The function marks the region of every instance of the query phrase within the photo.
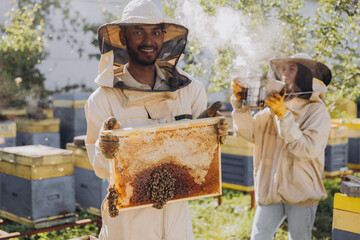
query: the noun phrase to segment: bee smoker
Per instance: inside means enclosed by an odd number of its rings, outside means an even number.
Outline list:
[[[240,86],[243,88],[243,92],[241,92],[241,98],[242,108],[245,109],[261,110],[265,107],[265,103],[264,100],[266,97],[266,93],[267,79],[264,75],[259,72],[252,71],[247,73],[245,78],[236,77],[235,80],[238,84]]]

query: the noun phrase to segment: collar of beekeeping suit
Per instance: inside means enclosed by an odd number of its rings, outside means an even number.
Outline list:
[[[122,67],[128,63],[126,46],[123,45],[120,40],[119,34],[123,26],[150,24],[161,24],[164,32],[164,40],[161,52],[157,60],[157,64],[167,69],[170,75],[177,75],[178,71],[175,71],[175,67],[186,46],[187,40],[188,29],[176,21],[163,18],[162,14],[155,4],[150,0],[133,0],[125,7],[120,20],[102,25],[98,30],[98,35],[99,47],[102,55],[99,66],[99,74],[101,73],[105,74],[104,77],[98,76],[96,83],[107,86],[113,84],[114,81],[109,77],[113,72],[117,73],[122,72]],[[173,76],[177,78],[176,83],[171,82],[172,91],[189,84],[190,80],[185,83],[179,80],[177,76]],[[119,86],[121,88],[126,88],[126,86]]]

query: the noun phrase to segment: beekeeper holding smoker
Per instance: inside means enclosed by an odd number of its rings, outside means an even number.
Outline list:
[[[245,89],[236,81],[232,81],[232,91],[231,102],[234,109],[232,115],[234,122],[234,133],[243,137],[254,144],[254,183],[257,206],[252,227],[251,240],[269,240],[273,238],[277,230],[286,218],[288,223],[289,239],[297,240],[304,239],[311,240],[312,230],[319,200],[326,198],[326,193],[322,180],[324,166],[325,150],[330,129],[330,115],[323,101],[327,87],[331,80],[331,72],[327,66],[313,60],[305,54],[300,53],[288,58],[270,59],[269,66],[277,80],[284,84],[284,88],[280,91],[271,91],[266,100],[267,107],[253,116],[242,104],[241,93]],[[270,78],[268,81],[277,81]]]
[[[207,96],[201,83],[176,67],[178,61],[186,46],[188,29],[175,21],[164,19],[155,4],[149,0],[132,0],[125,8],[122,14],[121,20],[105,24],[98,29],[99,46],[102,54],[99,65],[99,74],[95,81],[99,86],[89,98],[85,107],[87,123],[87,134],[86,145],[90,161],[97,176],[101,178],[109,178],[110,160],[117,151],[119,143],[115,135],[101,135],[102,130],[152,125],[202,117],[211,117],[218,116],[219,103],[206,110]],[[145,208],[125,211],[109,216],[107,200],[102,203],[102,226],[99,237],[103,240],[187,240],[194,239],[190,214],[187,202],[182,202],[167,204],[161,209]],[[227,123],[225,119],[221,119],[217,126],[217,131],[220,141],[227,135]]]

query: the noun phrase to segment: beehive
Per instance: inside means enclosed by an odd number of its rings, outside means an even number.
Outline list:
[[[13,121],[7,120],[9,121],[0,121],[0,147],[7,147],[16,146],[16,123]]]
[[[222,146],[221,152],[222,160],[222,182],[223,187],[245,191],[251,191],[254,189],[253,170],[253,144],[245,140],[244,138],[230,135],[226,139],[225,143]]]
[[[21,109],[10,108],[8,109],[0,109],[0,120],[13,120],[17,118],[22,118],[26,116],[27,114],[27,110],[25,108]]]
[[[66,149],[73,151],[74,163],[75,192],[75,200],[78,207],[92,214],[100,216],[101,214],[101,206],[102,202],[105,198],[107,193],[108,181],[105,179],[101,179],[96,176],[88,157],[85,145],[85,141],[86,135],[74,137],[74,143],[67,143]]]
[[[117,215],[117,211],[153,206],[160,209],[162,203],[181,201],[211,196],[221,195],[221,173],[220,146],[215,124],[219,122],[219,118],[202,119],[140,128],[106,131],[102,134],[113,134],[119,137],[119,147],[115,158],[111,160],[110,187],[108,197],[108,205],[111,217]],[[163,199],[158,201],[153,199]]]
[[[60,130],[61,144],[61,148],[66,148],[66,143],[72,142],[75,136],[85,135],[87,127],[84,106],[87,100],[91,93],[76,93],[72,94],[68,93],[69,94],[57,94],[53,95],[53,113],[54,117],[60,119]]]
[[[360,118],[356,118],[357,119],[334,119],[333,118],[332,123],[336,123],[347,127],[348,129],[348,167],[351,168],[356,169],[360,169]]]
[[[324,176],[333,176],[338,174],[347,170],[348,158],[348,134],[347,127],[336,124],[331,124],[331,127],[327,144],[325,151],[325,157]]]
[[[75,214],[75,201],[72,152],[60,149],[39,145],[31,145],[27,146],[9,147],[0,149],[0,171],[1,177],[0,212],[0,216],[25,225],[36,228],[42,228],[61,224],[74,221],[76,219]]]
[[[38,119],[17,118],[19,119],[15,119],[16,125],[17,136],[16,141],[16,146],[31,145],[43,145],[58,148],[60,147],[60,136],[59,132],[60,120],[55,118],[42,119],[36,120]]]
[[[334,200],[333,218],[332,231],[332,240],[355,239],[360,239],[360,229],[359,225],[360,219],[360,198],[354,197],[349,197],[344,194],[339,193],[335,193]]]

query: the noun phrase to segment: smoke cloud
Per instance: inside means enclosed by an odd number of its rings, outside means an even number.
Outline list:
[[[202,48],[214,54],[226,46],[230,46],[236,52],[236,57],[233,62],[237,71],[232,74],[237,75],[247,75],[249,71],[263,71],[260,68],[260,62],[275,55],[273,47],[278,37],[282,34],[282,30],[281,26],[270,26],[270,24],[260,27],[255,30],[251,25],[251,20],[249,16],[242,15],[240,11],[236,11],[229,7],[220,7],[216,9],[216,13],[212,15],[207,14],[204,9],[200,4],[200,0],[179,0],[176,15],[179,21],[189,28],[189,41],[198,41]]]

